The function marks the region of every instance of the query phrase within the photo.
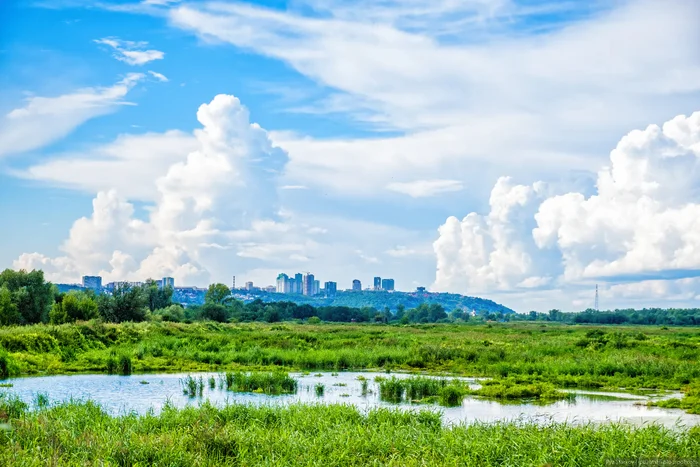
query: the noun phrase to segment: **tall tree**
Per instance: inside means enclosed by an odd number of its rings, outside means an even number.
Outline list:
[[[216,284],[211,284],[208,289],[205,295],[205,303],[223,305],[231,296],[231,291],[226,285],[219,283]]]
[[[21,320],[21,316],[15,304],[12,299],[13,295],[11,291],[5,285],[0,288],[0,326],[20,324]]]
[[[48,321],[48,315],[54,300],[55,290],[51,283],[45,281],[43,271],[37,270],[27,272],[23,270],[17,271],[7,269],[0,274],[0,287],[5,287],[12,292],[13,296],[12,300],[16,307],[21,317],[22,322],[30,324]]]

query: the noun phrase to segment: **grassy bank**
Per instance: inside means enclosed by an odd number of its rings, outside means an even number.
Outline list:
[[[653,426],[637,428],[615,424],[576,427],[563,424],[553,424],[543,427],[527,424],[500,423],[450,427],[442,426],[438,415],[431,413],[405,413],[374,409],[365,416],[349,406],[322,406],[258,407],[234,405],[219,409],[207,405],[179,410],[167,407],[158,415],[110,417],[92,403],[68,403],[28,413],[18,402],[0,400],[0,465],[33,466],[149,465],[160,466],[212,466],[377,465],[411,466],[418,465],[501,466],[575,466],[604,465],[607,459],[622,458],[676,459],[700,457],[700,430],[672,431]]]
[[[447,324],[404,326],[337,324],[227,324],[205,323],[185,324],[158,322],[105,324],[93,323],[0,328],[0,376],[84,372],[154,372],[231,371],[253,369],[337,370],[377,368],[395,370],[446,372],[468,376],[488,376],[521,384],[550,383],[558,387],[603,388],[680,388],[700,381],[700,329],[688,328],[546,325],[529,323],[482,325],[451,325]]]

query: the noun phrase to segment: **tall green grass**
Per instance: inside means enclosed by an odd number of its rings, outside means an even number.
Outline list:
[[[442,378],[412,377],[402,379],[394,377],[386,379],[379,380],[379,393],[381,399],[389,402],[398,403],[403,401],[418,402],[432,402],[436,401],[445,406],[453,406],[461,404],[463,397],[469,393],[468,386],[464,382],[457,380],[449,380]]]
[[[297,393],[297,381],[284,372],[228,372],[223,377],[226,383],[226,389],[230,391],[241,392],[255,392],[273,395]]]
[[[524,384],[549,383],[557,387],[602,388],[642,388],[678,389],[692,383],[700,383],[700,332],[699,328],[615,327],[528,323],[481,325],[365,325],[351,324],[293,325],[195,323],[191,324],[158,322],[111,324],[93,322],[55,326],[46,325],[0,328],[0,358],[0,377],[43,373],[106,372],[117,374],[162,371],[234,371],[265,370],[337,371],[343,369],[371,369],[446,372],[467,376],[485,376],[499,379],[516,378]],[[119,355],[129,356],[131,365],[125,365]]]
[[[409,413],[380,409],[363,413],[349,406],[311,406],[297,405],[281,407],[234,405],[218,408],[206,404],[179,410],[167,405],[160,414],[109,416],[92,402],[51,405],[34,413],[15,401],[0,398],[0,424],[10,425],[11,430],[0,430],[0,465],[25,466],[131,466],[210,467],[224,465],[259,466],[355,466],[378,465],[401,466],[599,466],[613,459],[653,460],[658,463],[700,458],[700,430],[696,428],[675,431],[656,426],[634,427],[618,424],[576,426],[554,423],[543,426],[525,423],[476,424],[465,426],[443,426],[438,414],[424,411]]]

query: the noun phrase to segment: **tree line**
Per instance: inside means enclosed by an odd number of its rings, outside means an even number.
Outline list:
[[[46,281],[42,271],[16,271],[8,269],[0,273],[0,326],[45,323],[57,324],[98,319],[109,322],[117,322],[153,320],[188,322],[207,320],[221,322],[241,322],[258,321],[273,322],[295,320],[342,322],[424,323],[483,321],[544,321],[579,324],[677,325],[681,326],[700,325],[700,309],[653,308],[606,311],[587,310],[580,312],[566,313],[555,309],[545,313],[533,311],[526,313],[487,313],[474,317],[459,307],[448,313],[440,303],[423,303],[409,309],[400,303],[393,312],[388,308],[337,306],[315,306],[287,301],[264,302],[260,299],[245,303],[233,297],[229,288],[223,284],[212,284],[206,292],[203,304],[185,307],[172,301],[174,289],[168,287],[162,288],[152,279],[139,286],[120,285],[110,292],[96,293],[91,290],[75,290],[64,293],[59,292],[56,286]]]
[[[643,309],[617,309],[609,311],[600,311],[589,309],[579,312],[565,312],[555,309],[543,314],[535,311],[510,317],[510,320],[529,321],[546,321],[576,324],[603,324],[618,325],[622,324],[635,325],[660,325],[693,326],[700,325],[700,308],[683,309],[675,308],[664,309],[660,308],[645,308]]]
[[[117,285],[113,290],[96,293],[91,290],[74,290],[64,293],[59,292],[56,286],[44,280],[43,271],[16,271],[8,269],[0,273],[0,325],[25,325],[41,323],[59,324],[97,319],[109,322],[135,322],[149,320],[188,322],[206,320],[226,322],[309,320],[343,322],[372,322],[431,323],[466,317],[459,314],[447,314],[440,304],[422,304],[415,308],[407,310],[401,305],[394,314],[387,308],[381,311],[371,307],[325,306],[319,307],[291,302],[266,303],[258,299],[246,304],[232,296],[229,288],[223,284],[212,284],[206,292],[204,304],[185,307],[172,301],[173,289],[169,287],[162,288],[152,279],[139,286],[124,284]]]

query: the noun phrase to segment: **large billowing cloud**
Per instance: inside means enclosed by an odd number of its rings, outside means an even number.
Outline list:
[[[543,183],[530,186],[514,185],[509,178],[501,178],[492,191],[489,215],[470,213],[461,221],[452,216],[439,230],[439,237],[433,245],[438,260],[435,288],[460,291],[509,290],[579,283],[596,280],[611,282],[648,279],[635,287],[652,290],[687,290],[696,281],[685,279],[700,275],[700,111],[688,117],[680,115],[661,126],[651,125],[644,130],[636,130],[623,137],[610,155],[610,166],[599,171],[596,193],[590,196],[575,191],[551,196]],[[610,290],[621,294],[634,288],[630,285],[619,285]],[[660,279],[680,280],[685,282],[661,286]]]
[[[195,131],[197,146],[184,160],[162,168],[164,173],[155,183],[157,196],[147,220],[140,220],[135,214],[134,206],[112,190],[98,193],[93,203],[93,215],[76,220],[62,248],[66,256],[50,259],[36,253],[22,255],[13,265],[17,268],[43,268],[50,279],[75,281],[83,274],[102,274],[106,280],[141,280],[146,277],[174,276],[180,283],[189,281],[206,282],[210,272],[203,264],[202,251],[213,248],[237,248],[254,234],[258,240],[266,233],[274,234],[277,214],[276,180],[287,161],[286,153],[271,144],[264,130],[250,121],[247,109],[234,96],[218,95],[211,102],[200,107],[196,115],[203,128]]]

